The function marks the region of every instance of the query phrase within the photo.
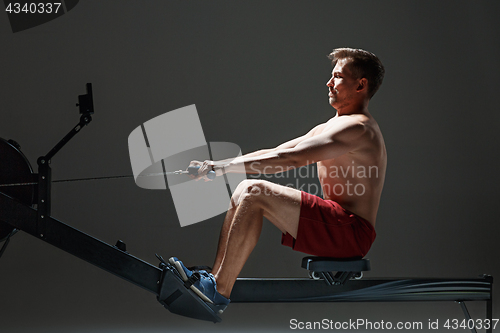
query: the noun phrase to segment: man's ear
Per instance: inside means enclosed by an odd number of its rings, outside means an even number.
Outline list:
[[[363,78],[359,80],[359,83],[357,88],[357,92],[361,92],[368,89],[368,80],[365,78]]]

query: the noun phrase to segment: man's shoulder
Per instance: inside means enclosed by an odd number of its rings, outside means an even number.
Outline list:
[[[378,133],[377,129],[378,127],[375,120],[370,115],[362,114],[349,114],[347,115],[338,115],[330,119],[326,122],[318,125],[311,131],[312,136],[316,136],[320,135],[330,137],[335,140],[340,140],[340,141],[356,139],[357,140],[362,140],[365,138],[374,138],[372,137]]]
[[[327,122],[323,124],[322,132],[340,133],[341,132],[364,131],[371,126],[370,118],[365,115],[355,114],[353,115],[347,115],[337,116],[332,118]]]

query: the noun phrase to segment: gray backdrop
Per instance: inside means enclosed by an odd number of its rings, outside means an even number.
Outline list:
[[[369,277],[474,277],[485,272],[500,277],[498,235],[499,114],[495,104],[499,88],[500,26],[498,1],[98,1],[84,0],[65,15],[46,24],[13,34],[6,15],[0,14],[1,105],[0,137],[18,140],[32,165],[78,122],[76,96],[85,92],[84,83],[94,83],[95,120],[52,160],[53,179],[131,174],[126,138],[133,129],[149,119],[176,108],[196,103],[207,141],[235,142],[246,152],[275,145],[299,135],[335,114],[328,102],[326,83],[332,68],[326,56],[334,47],[361,47],[376,53],[386,66],[386,79],[369,106],[384,133],[390,161],[377,224],[378,237],[368,256],[373,264]],[[417,321],[463,319],[460,307],[454,303],[234,304],[227,309],[221,324],[199,322],[170,314],[147,292],[21,232],[15,236],[0,263],[0,332],[78,332],[287,331],[292,317],[300,321],[366,319],[373,321]],[[193,226],[180,228],[169,191],[142,190],[130,179],[60,184],[53,184],[53,216],[109,243],[124,239],[131,253],[156,265],[155,253],[180,257],[189,264],[212,264],[223,215]],[[299,262],[302,255],[280,245],[280,231],[266,224],[259,243],[240,276],[305,276]],[[469,304],[474,318],[484,318],[483,304]],[[499,318],[498,302],[494,302],[494,317]]]

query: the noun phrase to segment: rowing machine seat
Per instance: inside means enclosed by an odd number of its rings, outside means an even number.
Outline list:
[[[353,258],[343,259],[327,257],[315,257],[312,256],[308,257],[304,257],[302,260],[302,267],[308,270],[313,271],[351,271],[355,272],[370,271],[370,263],[369,259]]]
[[[316,279],[323,279],[328,285],[343,285],[348,280],[352,278],[362,278],[362,271],[370,271],[370,263],[369,259],[355,258],[348,258],[344,259],[327,257],[310,257],[312,256],[302,258],[302,268],[307,269],[311,278]],[[332,273],[336,271],[336,275]]]

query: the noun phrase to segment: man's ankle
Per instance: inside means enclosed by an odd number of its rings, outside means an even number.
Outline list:
[[[229,298],[231,291],[226,288],[224,283],[221,280],[219,283],[218,276],[213,276],[215,277],[216,285],[217,292],[226,298],[229,299]]]
[[[219,290],[217,287],[217,290],[219,293],[220,294],[224,297],[228,299],[230,299],[230,294],[231,294],[230,290],[228,293],[226,290]]]

